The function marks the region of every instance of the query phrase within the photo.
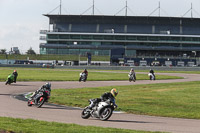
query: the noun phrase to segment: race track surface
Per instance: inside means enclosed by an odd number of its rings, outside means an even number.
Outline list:
[[[38,88],[46,82],[18,82],[15,84],[9,85],[5,85],[5,82],[0,82],[0,116],[10,117],[17,118],[30,118],[38,120],[51,121],[66,123],[73,123],[88,126],[88,125],[93,126],[109,127],[139,130],[152,131],[161,131],[177,133],[200,133],[200,120],[186,119],[182,119],[162,117],[147,116],[130,114],[122,113],[114,113],[108,121],[101,121],[97,119],[93,118],[86,120],[81,118],[80,114],[82,109],[69,107],[53,105],[43,105],[42,108],[28,107],[26,101],[18,100],[14,97],[19,94],[23,94],[27,92],[33,92]],[[173,73],[165,75],[181,76],[185,79],[166,80],[146,81],[136,81],[135,83],[126,81],[96,81],[80,82],[82,83],[76,82],[51,82],[52,86],[52,89],[65,88],[65,89],[74,88],[93,87],[119,85],[145,84],[160,83],[180,82],[193,81],[200,81],[200,75],[196,74],[176,74]]]

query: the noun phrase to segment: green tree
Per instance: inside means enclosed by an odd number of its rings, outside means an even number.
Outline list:
[[[6,49],[1,49],[0,52],[0,54],[6,54]]]
[[[35,51],[31,48],[33,47],[30,47],[28,51],[25,53],[31,55],[36,55]]]

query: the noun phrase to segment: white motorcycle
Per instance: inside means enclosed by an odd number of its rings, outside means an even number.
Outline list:
[[[136,80],[135,74],[129,73],[128,75],[130,83],[131,81],[135,82]]]
[[[84,73],[80,73],[80,75],[79,82],[83,81],[86,82],[86,74]]]
[[[109,99],[107,101],[103,102],[99,102],[98,105],[94,106],[91,110],[89,107],[90,106],[85,107],[82,112],[81,115],[81,116],[83,119],[87,119],[91,116],[97,118],[98,118],[103,121],[108,120],[111,116],[113,112],[113,110],[118,106],[114,103],[116,102]],[[90,102],[91,105],[92,100],[89,100]]]
[[[148,74],[148,75],[150,78],[150,80],[155,80],[155,75],[151,73]]]

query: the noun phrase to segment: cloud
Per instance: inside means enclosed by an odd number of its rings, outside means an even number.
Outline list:
[[[40,25],[34,24],[16,23],[18,24],[10,25],[5,25],[0,27],[1,28],[0,37],[0,49],[6,48],[7,49],[11,49],[9,48],[14,46],[17,47],[23,51],[24,51],[30,48],[30,46],[35,50],[39,51],[39,30]]]

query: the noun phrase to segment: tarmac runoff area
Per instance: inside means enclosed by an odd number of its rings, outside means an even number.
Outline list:
[[[159,131],[177,133],[200,133],[200,120],[186,119],[171,118],[140,115],[128,114],[127,113],[115,112],[108,121],[101,121],[95,118],[90,118],[87,120],[81,118],[81,113],[82,109],[80,108],[68,107],[59,105],[51,104],[46,104],[41,107],[42,108],[28,107],[26,100],[23,95],[24,94],[29,92],[33,92],[46,82],[18,82],[15,84],[9,85],[5,85],[5,82],[0,82],[0,86],[1,90],[0,95],[0,116],[5,117],[21,118],[25,119],[29,118],[39,120],[60,122],[63,123],[73,123],[86,126],[92,126],[107,127],[128,129],[150,131]],[[167,75],[184,77],[184,79],[164,80],[148,81],[150,80],[144,81],[129,82],[127,81],[91,81],[83,82],[79,83],[78,81],[72,82],[73,81],[61,82],[51,82],[53,89],[59,88],[63,88],[67,89],[72,88],[97,87],[103,86],[124,85],[142,84],[165,83],[177,82],[196,81],[200,81],[200,75],[196,74],[177,74],[173,73],[165,74],[162,73],[162,75]]]

